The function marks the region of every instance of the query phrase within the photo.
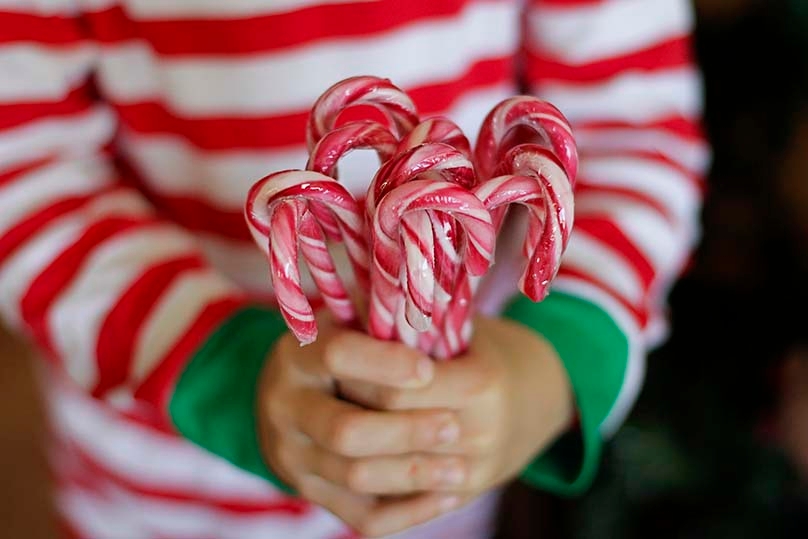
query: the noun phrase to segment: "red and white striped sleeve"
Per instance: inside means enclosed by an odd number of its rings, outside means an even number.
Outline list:
[[[82,388],[97,397],[125,408],[138,404],[163,413],[175,380],[192,354],[218,325],[233,314],[245,302],[242,292],[207,264],[188,232],[158,217],[140,192],[122,182],[110,150],[117,130],[113,109],[96,97],[91,79],[99,48],[84,32],[80,16],[72,10],[72,1],[40,3],[11,2],[11,7],[0,8],[0,307],[5,323],[28,336]]]
[[[689,0],[530,0],[524,18],[524,73],[529,91],[555,104],[570,120],[579,147],[580,165],[576,188],[574,230],[547,305],[521,306],[520,318],[535,316],[537,329],[557,328],[559,346],[578,399],[585,438],[594,427],[601,437],[608,437],[622,424],[634,402],[642,382],[647,351],[662,342],[667,330],[667,292],[686,267],[700,235],[700,213],[710,153],[701,128],[703,103],[701,75],[692,50],[694,16]]]

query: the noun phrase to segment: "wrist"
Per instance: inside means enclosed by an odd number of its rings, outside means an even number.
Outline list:
[[[508,319],[498,319],[491,328],[497,348],[502,351],[508,374],[509,413],[511,431],[517,439],[511,456],[518,465],[520,470],[567,431],[574,420],[575,414],[574,393],[564,365],[552,344],[540,334]]]
[[[576,415],[575,398],[571,383],[563,362],[554,346],[540,334],[509,320],[524,336],[519,342],[526,352],[520,356],[524,364],[520,378],[515,382],[519,385],[518,392],[523,395],[524,410],[536,411],[530,414],[522,414],[525,432],[531,432],[534,448],[529,457],[530,461],[568,430]]]
[[[626,387],[631,354],[629,336],[616,322],[612,315],[598,304],[573,295],[561,292],[553,292],[539,304],[518,296],[506,309],[505,316],[540,334],[551,343],[562,361],[574,392],[574,403],[578,420],[576,428],[563,436],[525,469],[521,478],[534,487],[549,490],[556,494],[570,496],[584,492],[594,480],[599,465],[603,440],[601,430]]]

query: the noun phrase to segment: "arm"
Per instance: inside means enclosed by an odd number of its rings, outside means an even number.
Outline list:
[[[602,440],[615,432],[627,415],[641,386],[647,352],[664,338],[666,294],[687,263],[699,236],[699,218],[708,153],[700,127],[702,110],[701,81],[691,52],[692,12],[687,0],[533,0],[527,7],[524,72],[529,91],[554,103],[570,120],[578,142],[580,159],[573,235],[551,295],[538,305],[521,298],[509,305],[506,315],[542,333],[556,347],[567,371],[576,397],[583,457],[565,465],[552,450],[533,463],[522,477],[532,485],[567,494],[582,492],[591,482],[597,469]]]
[[[190,233],[159,217],[140,192],[124,182],[113,163],[112,144],[117,121],[109,106],[96,98],[91,80],[98,49],[76,15],[53,5],[54,13],[37,13],[33,7],[0,12],[0,307],[5,324],[34,341],[38,349],[79,387],[106,404],[171,428],[202,446],[248,470],[270,476],[257,453],[252,408],[255,380],[267,350],[284,327],[277,313],[249,306],[244,294],[207,264]],[[237,397],[219,400],[229,393]]]

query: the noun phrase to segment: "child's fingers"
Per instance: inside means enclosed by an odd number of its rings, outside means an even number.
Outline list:
[[[365,525],[366,535],[376,537],[391,534],[431,520],[458,507],[461,502],[461,497],[453,494],[430,493],[399,499],[395,499],[379,502]]]
[[[379,537],[395,533],[432,519],[456,507],[460,501],[458,496],[429,493],[406,498],[387,500],[379,500],[372,497],[354,494],[347,489],[336,485],[319,477],[312,475],[304,478],[301,482],[301,495],[332,512],[365,537]]]
[[[343,394],[354,402],[369,408],[392,411],[399,410],[435,409],[441,408],[459,410],[464,408],[477,396],[485,391],[496,380],[496,376],[479,362],[463,359],[447,362],[435,362],[432,382],[426,386],[408,389],[384,386],[360,382],[353,382],[342,384]]]
[[[316,475],[304,475],[298,483],[298,490],[302,497],[309,501],[322,507],[334,514],[351,527],[359,530],[364,527],[365,523],[377,502],[373,496],[356,494],[343,487],[338,486]]]
[[[323,360],[332,376],[338,380],[361,381],[390,387],[411,388],[426,386],[431,381],[434,367],[431,359],[417,350],[399,343],[382,341],[354,332],[342,332],[329,341],[324,350]]]
[[[455,442],[459,437],[459,421],[454,412],[427,410],[392,412],[369,411],[347,402],[335,398],[329,394],[315,390],[305,390],[291,408],[293,420],[299,430],[325,449],[344,456],[357,457],[403,454],[434,449]]]
[[[412,494],[418,492],[457,489],[464,484],[469,473],[463,459],[458,457],[420,454],[404,456],[374,457],[353,459],[334,454],[316,446],[311,445],[304,450],[303,465],[308,472],[318,475],[334,484],[347,488],[356,493],[380,495],[397,495]]]

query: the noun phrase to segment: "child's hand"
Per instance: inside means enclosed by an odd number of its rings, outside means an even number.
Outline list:
[[[439,491],[458,485],[451,480],[461,476],[463,459],[439,453],[455,442],[459,432],[458,415],[455,411],[418,409],[395,411],[372,411],[335,397],[340,384],[354,382],[395,391],[416,391],[430,383],[434,373],[434,362],[418,352],[400,344],[380,342],[362,334],[339,329],[327,320],[321,320],[318,341],[302,349],[289,334],[276,345],[263,375],[258,414],[261,441],[267,461],[275,472],[305,498],[326,508],[366,536],[386,535],[429,520],[457,505],[460,497]],[[396,498],[377,496],[416,493],[423,494]]]
[[[567,428],[571,421],[573,412],[573,398],[565,370],[552,346],[530,330],[510,321],[481,319],[475,322],[475,336],[468,353],[451,361],[436,363],[433,381],[421,387],[405,388],[352,382],[343,386],[343,392],[355,401],[376,409],[394,411],[443,408],[457,411],[461,433],[457,442],[429,449],[430,453],[449,454],[459,457],[462,464],[462,472],[453,490],[465,501],[513,478],[542,450]]]

